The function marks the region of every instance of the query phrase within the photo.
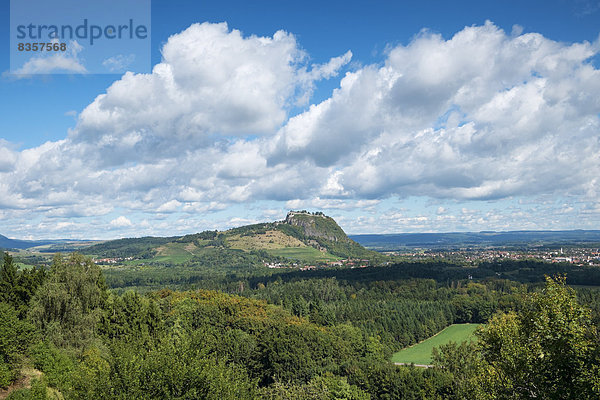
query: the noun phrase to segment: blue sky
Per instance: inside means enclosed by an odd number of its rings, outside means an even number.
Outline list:
[[[0,79],[0,189],[1,235],[23,238],[109,238],[129,236],[181,234],[282,218],[289,209],[321,210],[335,217],[349,233],[542,229],[596,229],[600,220],[600,166],[599,39],[600,1],[387,1],[217,2],[173,0],[152,2],[152,64],[159,67],[150,75],[43,75],[17,79],[4,73]],[[9,1],[1,0],[0,51],[1,71],[9,71]]]

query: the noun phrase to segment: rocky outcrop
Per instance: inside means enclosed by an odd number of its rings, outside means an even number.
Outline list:
[[[334,242],[349,241],[348,237],[335,221],[331,218],[321,213],[313,214],[306,212],[301,212],[289,211],[284,222],[290,225],[296,226],[301,228],[305,236],[315,238],[322,238]]]

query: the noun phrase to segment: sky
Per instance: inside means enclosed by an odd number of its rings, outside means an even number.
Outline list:
[[[284,219],[288,210],[322,211],[335,218],[348,234],[369,233],[599,229],[600,218],[600,0],[498,1],[329,1],[277,2],[157,0],[151,3],[151,73],[110,74],[75,73],[16,76],[9,74],[9,0],[0,1],[0,235],[24,239],[97,239],[184,234]]]

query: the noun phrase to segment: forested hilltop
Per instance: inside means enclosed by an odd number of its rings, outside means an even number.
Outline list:
[[[418,262],[372,252],[351,241],[333,219],[319,213],[291,212],[285,221],[252,225],[221,232],[209,231],[181,237],[124,239],[88,247],[86,253],[56,254],[50,263],[37,256],[29,264],[5,254],[0,264],[0,398],[21,399],[529,399],[600,399],[600,267],[526,260],[500,260],[470,264],[429,258]],[[392,364],[392,353],[430,337],[454,323],[481,323],[476,342],[444,345],[433,354],[433,369]]]

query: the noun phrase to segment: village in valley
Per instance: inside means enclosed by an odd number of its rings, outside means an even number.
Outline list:
[[[551,249],[547,248],[520,250],[512,250],[491,248],[487,249],[471,248],[464,248],[453,250],[444,250],[414,249],[399,251],[388,251],[384,253],[389,256],[393,256],[416,261],[420,260],[437,259],[446,260],[456,262],[463,262],[471,265],[483,262],[489,262],[505,260],[531,260],[542,261],[552,263],[568,263],[580,266],[590,265],[589,266],[600,265],[600,248],[572,247],[574,248],[565,248]]]
[[[311,265],[303,265],[302,263],[294,262],[264,262],[264,265],[269,268],[275,269],[286,268],[298,268],[302,271],[313,270],[318,268],[337,267],[361,268],[365,268],[371,265],[370,260],[364,259],[343,259],[338,261],[332,261],[320,263],[315,263]]]

